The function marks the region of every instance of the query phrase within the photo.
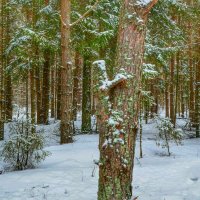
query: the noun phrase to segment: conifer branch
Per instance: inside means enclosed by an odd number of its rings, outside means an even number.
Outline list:
[[[86,12],[76,21],[71,24],[70,23],[70,27],[72,27],[76,25],[86,17],[87,17],[88,14],[94,9],[95,9],[99,2],[99,0],[97,0],[95,4]]]

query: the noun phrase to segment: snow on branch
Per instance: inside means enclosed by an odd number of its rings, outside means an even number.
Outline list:
[[[159,1],[157,0],[150,0],[152,1],[146,0],[142,0],[145,1],[149,1],[146,6],[144,14],[143,13],[144,16],[148,14],[156,3]]]
[[[93,11],[95,9],[99,2],[99,0],[97,0],[93,6],[92,5],[90,9],[89,7],[89,10],[84,13],[81,17],[71,24],[67,25],[63,20],[61,16],[60,14],[60,16],[61,22],[64,27],[72,27],[79,23],[81,21],[89,15],[91,11]]]
[[[137,3],[137,5],[144,6],[148,5],[151,1],[152,0],[138,0]]]
[[[136,2],[138,6],[145,8],[144,9],[144,13],[143,14],[144,16],[148,14],[156,3],[159,1],[157,0],[137,0],[137,2]]]
[[[92,64],[97,64],[97,65],[101,72],[101,76],[100,79],[101,85],[99,89],[102,91],[108,91],[115,87],[123,82],[125,83],[128,79],[132,77],[132,76],[127,74],[124,69],[120,69],[120,73],[116,74],[114,79],[113,80],[109,80],[108,77],[106,69],[105,62],[104,60],[99,60],[95,62]]]
[[[92,9],[95,9],[99,2],[99,0],[97,0],[93,6],[86,12],[76,21],[71,24],[70,26],[72,27],[79,23],[81,21],[92,11],[94,10]]]

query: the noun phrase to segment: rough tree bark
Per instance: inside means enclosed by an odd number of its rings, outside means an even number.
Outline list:
[[[156,0],[151,1],[146,5],[140,4],[135,0],[126,0],[122,2],[121,9],[119,30],[118,39],[118,46],[115,73],[115,78],[111,81],[109,81],[103,61],[97,61],[101,74],[100,79],[100,88],[103,94],[102,97],[102,103],[104,103],[105,112],[103,117],[100,119],[102,126],[106,127],[106,130],[100,129],[100,140],[99,147],[100,151],[99,172],[99,181],[98,200],[130,200],[132,195],[132,187],[133,165],[136,135],[138,128],[138,117],[140,105],[141,68],[143,60],[145,32],[148,14],[151,9],[157,2]]]
[[[69,0],[61,0],[61,19],[63,23],[61,25],[61,38],[62,56],[61,77],[61,139],[60,144],[69,143],[73,141],[72,135],[73,136],[72,113],[72,66],[70,52],[70,23],[71,5],[71,1]]]

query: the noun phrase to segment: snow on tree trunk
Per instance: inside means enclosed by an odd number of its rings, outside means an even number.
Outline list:
[[[99,121],[102,123],[102,127],[106,127],[105,131],[100,130],[100,140],[99,147],[100,151],[99,172],[99,181],[98,200],[127,200],[131,199],[132,193],[132,187],[133,165],[135,146],[136,135],[138,128],[138,114],[140,106],[141,67],[143,62],[145,32],[147,20],[147,16],[152,7],[156,4],[157,1],[143,1],[127,0],[122,3],[119,28],[118,41],[118,46],[115,73],[115,77],[113,80],[109,80],[107,75],[105,66],[103,61],[97,61],[100,71],[100,89],[102,92],[102,102],[104,106],[105,112]]]

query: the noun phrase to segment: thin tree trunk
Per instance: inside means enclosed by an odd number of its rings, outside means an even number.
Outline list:
[[[142,143],[142,137],[143,131],[142,118],[142,110],[140,107],[140,158],[143,158],[143,154]]]
[[[57,69],[56,73],[57,71],[56,77],[57,75],[57,107],[56,105],[57,109],[57,119],[60,120],[61,118],[61,67],[59,66],[58,65]]]
[[[76,52],[75,55],[75,67],[73,75],[73,116],[74,120],[76,120],[78,109],[78,105],[80,93],[79,84],[80,86],[81,76],[82,73],[81,72],[82,61],[80,56],[78,52]]]
[[[51,118],[55,118],[55,69],[51,69]]]
[[[36,108],[35,95],[36,97],[35,88],[35,81],[34,74],[35,76],[33,65],[32,68],[30,71],[30,90],[31,96],[30,94],[31,108],[31,123],[34,124],[35,124],[36,120]]]
[[[35,79],[36,83],[36,89],[37,103],[36,102],[37,106],[37,124],[41,124],[42,123],[41,116],[41,88],[40,73],[40,69],[38,66],[36,69],[35,77],[36,81]]]
[[[4,87],[4,71],[5,63],[3,53],[4,55],[4,42],[5,44],[4,35],[4,25],[5,21],[4,16],[4,1],[2,1],[1,4],[1,15],[0,17],[1,21],[0,21],[2,25],[0,28],[0,41],[1,39],[0,48],[0,81],[0,140],[3,140],[4,138],[4,131],[5,113],[5,104]]]
[[[189,53],[189,71],[190,75],[189,90],[189,116],[191,124],[191,126],[194,122],[194,110],[195,104],[194,89],[194,74],[193,69],[194,71],[193,62],[192,55],[192,51],[190,48]]]
[[[12,120],[12,96],[13,98],[12,91],[12,80],[11,73],[8,69],[9,61],[10,60],[9,56],[5,55],[5,70],[6,70],[4,79],[5,79],[5,98],[5,113],[7,122]],[[6,21],[5,32],[5,49],[7,48],[10,41],[10,34],[8,34],[12,31],[9,29],[11,29],[10,25],[11,21],[10,17],[10,13],[9,9],[4,8],[6,9],[5,14]],[[6,1],[6,4],[8,4],[8,1]],[[7,6],[9,5],[4,5]]]
[[[82,92],[82,131],[83,133],[87,133],[91,132],[91,61],[89,61],[88,57],[84,57],[83,71],[83,75],[82,81],[83,79]]]
[[[168,90],[169,92],[168,87],[169,89],[168,85],[168,81],[166,77],[165,90],[165,111],[166,109],[165,113],[166,112],[165,116],[168,117],[169,117],[169,94]]]
[[[180,63],[180,52],[178,52],[176,56],[176,61],[177,59],[176,66],[176,89],[175,104],[174,115],[173,124],[175,128],[176,120],[176,116],[178,108],[178,102],[179,98],[178,100],[179,94],[179,77]]]
[[[175,117],[174,108],[174,70],[175,60],[173,55],[170,62],[170,75],[171,73],[170,80],[170,118],[173,124],[174,124],[174,115]]]
[[[5,92],[6,90],[5,97],[5,102],[6,116],[6,120],[8,121],[12,121],[12,96],[13,96],[12,93],[12,83],[11,76],[12,75],[9,74],[5,75]]]
[[[49,81],[50,77],[50,52],[47,50],[45,50],[44,55],[44,60],[45,58],[43,69],[43,77],[42,94],[42,104],[41,119],[43,124],[48,124],[49,110],[49,101],[50,85]]]
[[[200,136],[200,60],[198,56],[198,59],[196,61],[196,75],[195,92],[195,117],[196,133],[196,137],[199,138]],[[200,47],[196,50],[198,50],[198,54],[200,57]],[[199,31],[199,39],[200,37],[200,29]]]

